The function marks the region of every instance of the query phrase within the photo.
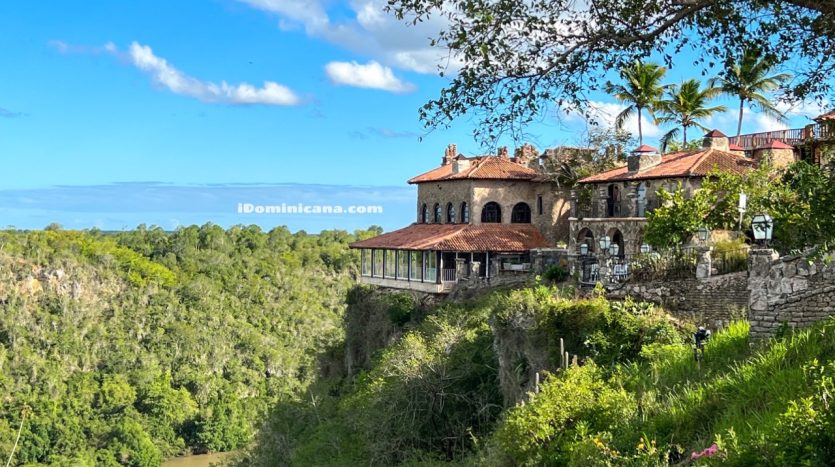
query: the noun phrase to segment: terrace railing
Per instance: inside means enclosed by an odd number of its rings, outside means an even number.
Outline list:
[[[446,268],[442,269],[442,281],[445,282],[456,282],[457,280],[456,269],[452,268]]]
[[[828,123],[810,125],[803,128],[790,129],[748,134],[741,135],[738,137],[729,137],[729,143],[739,145],[746,150],[751,150],[775,140],[794,146],[801,145],[809,141],[816,141],[827,140],[835,138],[835,125]]]

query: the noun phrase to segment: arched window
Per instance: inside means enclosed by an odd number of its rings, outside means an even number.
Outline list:
[[[511,217],[511,223],[531,223],[531,212],[530,208],[527,203],[521,202],[515,205],[512,210]]]
[[[456,212],[455,207],[452,203],[448,203],[447,208],[447,223],[453,224],[456,223]]]
[[[461,206],[461,222],[465,224],[469,223],[470,219],[470,216],[468,204],[464,201]]]
[[[501,214],[501,209],[499,205],[495,202],[489,202],[482,207],[481,222],[484,223],[501,223],[502,219]]]
[[[434,222],[439,224],[442,223],[442,212],[440,204],[436,203],[434,206]]]
[[[422,210],[421,219],[421,223],[425,223],[423,224],[429,223],[429,209],[427,205],[423,203]]]

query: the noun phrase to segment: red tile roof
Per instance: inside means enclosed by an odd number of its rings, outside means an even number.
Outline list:
[[[371,248],[432,251],[484,252],[525,252],[535,248],[541,248],[550,246],[536,227],[530,224],[413,224],[408,227],[380,235],[376,237],[351,244],[350,248]]]
[[[469,179],[525,180],[534,180],[539,174],[534,170],[519,164],[510,159],[494,156],[483,156],[467,158],[459,155],[457,159],[463,161],[469,161],[469,167],[457,173],[453,173],[454,162],[434,169],[411,179],[407,182],[413,184],[448,180]]]
[[[731,143],[729,145],[729,150],[732,151],[744,151],[745,149],[737,144]]]
[[[629,173],[626,166],[614,169],[582,179],[578,183],[596,183],[618,181],[625,181],[666,178],[697,177],[702,177],[708,174],[712,169],[716,168],[720,170],[742,174],[754,167],[754,162],[741,155],[712,149],[703,149],[694,151],[681,152],[663,155],[661,163],[653,167],[634,173]]]
[[[773,140],[766,144],[757,147],[756,149],[793,149],[793,146],[789,145],[778,140]]]
[[[813,119],[814,120],[818,122],[824,121],[831,120],[835,119],[835,110],[834,110],[827,112],[818,116]]]
[[[719,137],[727,137],[725,134],[720,131],[716,129],[714,129],[704,135],[704,137],[716,138]]]
[[[657,152],[657,149],[651,146],[644,144],[635,149],[633,152]]]

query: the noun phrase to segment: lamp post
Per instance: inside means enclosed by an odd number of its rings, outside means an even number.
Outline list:
[[[651,250],[651,246],[645,243],[640,246],[640,252],[643,254],[648,254]]]
[[[710,232],[705,226],[703,226],[699,228],[698,233],[698,237],[701,243],[705,243],[707,240],[709,236]]]
[[[609,249],[611,244],[611,240],[609,236],[604,236],[599,239],[599,243],[600,251],[606,253]]]
[[[611,243],[611,244],[608,251],[611,257],[612,256],[617,256],[619,252],[619,245],[616,243]]]
[[[588,255],[589,247],[590,246],[586,243],[582,243],[579,247],[579,251],[581,256],[585,256]]]
[[[754,215],[752,222],[752,229],[755,241],[760,244],[767,246],[773,235],[773,218],[769,215],[765,213]]]
[[[704,357],[704,346],[706,342],[710,339],[711,335],[711,331],[701,326],[700,326],[694,334],[694,357],[698,367],[701,371],[701,362]]]

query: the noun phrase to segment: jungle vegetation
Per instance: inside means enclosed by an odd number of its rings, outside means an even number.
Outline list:
[[[249,444],[264,414],[272,407],[302,393],[317,373],[317,355],[342,341],[342,312],[358,259],[346,246],[352,241],[379,233],[379,229],[359,232],[326,231],[315,236],[278,227],[266,233],[256,226],[236,226],[226,230],[208,223],[167,232],[155,227],[114,233],[94,231],[63,231],[55,225],[44,231],[0,231],[0,456],[4,465],[13,450],[12,465],[112,465],[157,466],[164,458],[185,453],[235,450]]]

